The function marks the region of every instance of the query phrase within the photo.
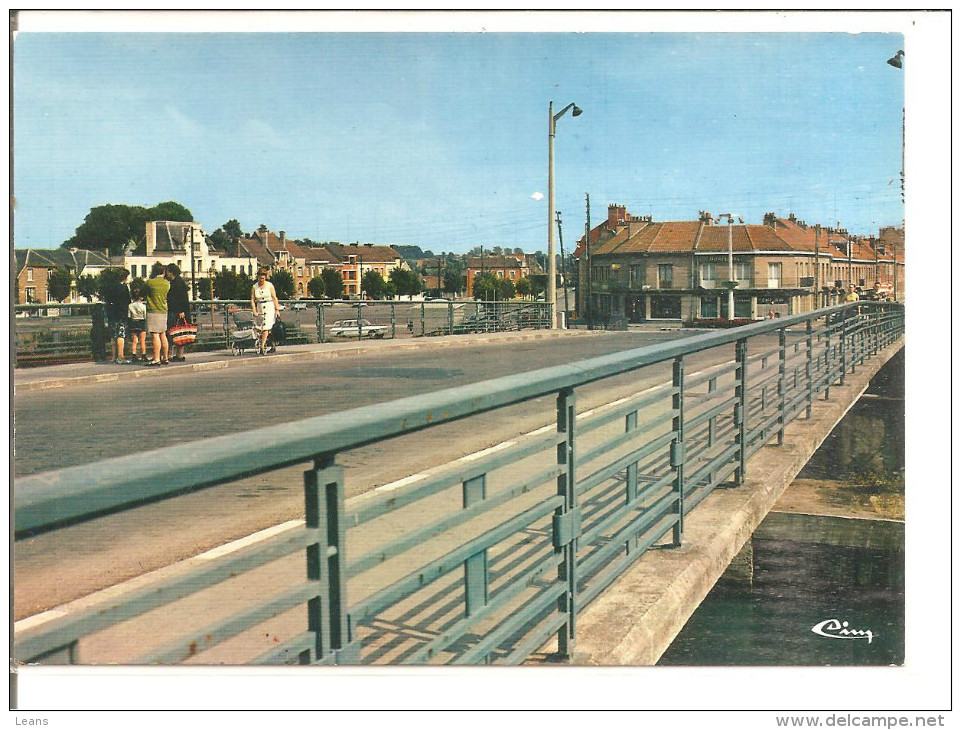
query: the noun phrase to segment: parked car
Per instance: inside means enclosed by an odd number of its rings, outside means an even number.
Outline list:
[[[298,310],[307,310],[307,302],[293,302],[290,308],[295,311]]]
[[[352,320],[340,320],[334,323],[328,331],[329,335],[333,337],[339,337],[356,338],[359,330],[362,337],[375,338],[383,338],[387,332],[387,326],[375,325],[365,319],[358,320],[353,318]]]

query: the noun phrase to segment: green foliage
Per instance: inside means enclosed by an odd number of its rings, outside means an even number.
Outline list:
[[[403,258],[410,261],[432,257],[435,255],[429,250],[426,251],[415,245],[394,245],[393,247],[401,256]]]
[[[324,283],[327,298],[333,299],[340,299],[343,295],[344,284],[340,272],[334,269],[324,268],[321,273]]]
[[[473,299],[480,301],[492,301],[496,298],[497,288],[497,277],[487,272],[475,275],[473,282]]]
[[[389,281],[392,284],[397,295],[408,296],[418,294],[423,290],[423,283],[419,275],[415,272],[407,269],[399,268],[393,268],[389,275]]]
[[[216,248],[223,250],[231,244],[231,237],[221,228],[219,228],[208,236],[210,243]]]
[[[374,270],[370,270],[364,273],[361,284],[362,290],[368,298],[375,299],[379,299],[385,296],[389,290],[388,284],[380,273]]]
[[[517,294],[522,297],[530,297],[533,291],[531,281],[527,277],[521,277],[516,283]]]
[[[180,204],[173,201],[167,201],[150,208],[117,204],[107,204],[93,207],[73,236],[62,244],[63,248],[75,248],[100,251],[107,249],[111,255],[121,255],[127,243],[132,240],[137,241],[144,235],[146,222],[152,220],[192,221],[192,213]]]
[[[243,237],[243,232],[237,219],[231,219],[224,223],[221,227],[225,233],[233,239],[237,239]]]
[[[87,274],[79,277],[77,280],[76,288],[79,295],[85,297],[88,301],[92,301],[93,297],[97,295],[100,289],[100,277]]]
[[[533,274],[529,277],[531,284],[531,294],[535,296],[541,293],[546,293],[548,282],[548,274]]]
[[[56,301],[61,302],[68,298],[70,291],[73,278],[69,270],[58,268],[50,272],[47,283],[49,296]]]
[[[324,277],[319,275],[307,282],[307,288],[308,292],[312,298],[320,299],[325,296],[326,290]]]
[[[239,273],[232,271],[218,271],[214,277],[214,294],[217,299],[226,300],[245,300],[250,298],[251,290],[253,282],[245,272]]]
[[[454,294],[459,293],[463,287],[463,278],[458,266],[457,271],[448,270],[444,272],[443,279],[443,291],[447,293]]]
[[[514,298],[516,294],[514,283],[508,279],[486,272],[475,276],[473,286],[473,299],[483,301],[501,301]]]
[[[189,222],[193,221],[193,216],[190,210],[181,204],[174,201],[165,201],[148,210],[149,216],[148,220],[157,220],[172,221]]]
[[[269,278],[275,289],[278,299],[290,299],[294,293],[295,285],[293,277],[287,270],[281,269],[274,269],[271,273]]]

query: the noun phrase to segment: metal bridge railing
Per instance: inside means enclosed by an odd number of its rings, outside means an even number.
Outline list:
[[[306,462],[304,523],[280,527],[259,541],[208,559],[190,571],[173,574],[71,613],[31,618],[15,632],[15,657],[20,661],[83,662],[84,642],[139,621],[136,637],[153,636],[162,617],[175,617],[178,630],[118,662],[140,664],[191,662],[352,664],[357,663],[519,663],[549,642],[564,656],[574,651],[578,613],[653,544],[682,544],[685,516],[722,483],[742,484],[750,456],[766,444],[783,442],[784,428],[867,359],[904,335],[904,309],[900,304],[866,303],[844,305],[291,423],[17,479],[14,493],[15,537],[19,539],[195,490]],[[485,413],[524,406],[545,395],[556,399],[556,422],[498,446],[345,501],[345,474],[337,454],[375,442],[387,449],[391,439]],[[627,387],[650,374],[655,382],[590,411],[577,413],[577,393],[586,385],[628,380]],[[208,599],[204,609],[190,608],[197,595],[227,587],[226,598]],[[234,588],[235,581],[260,574],[256,589]],[[246,653],[222,655],[217,650],[240,644]]]
[[[415,337],[549,328],[550,316],[545,303],[521,301],[494,302],[472,301],[281,300],[285,310],[282,315],[291,337],[313,343],[374,337],[381,338]],[[105,322],[103,302],[65,304],[15,304],[14,350],[17,367],[57,363],[108,359],[112,337]],[[191,302],[191,319],[199,326],[198,340],[191,350],[231,349],[231,329],[237,329],[231,318],[237,310],[250,310],[250,300],[198,300]],[[345,322],[353,323],[352,327],[337,327]]]

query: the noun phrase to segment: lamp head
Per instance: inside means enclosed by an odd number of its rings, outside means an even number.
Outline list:
[[[887,63],[892,66],[899,69],[903,67],[903,63],[904,51],[900,49],[893,57],[887,60]]]
[[[580,108],[575,104],[572,109],[572,114],[575,118],[576,117],[582,114],[582,109]]]

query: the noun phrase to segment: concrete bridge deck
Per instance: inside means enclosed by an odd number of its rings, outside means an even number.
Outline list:
[[[767,445],[750,459],[745,482],[741,487],[715,490],[685,520],[684,541],[681,547],[651,550],[585,609],[579,618],[575,663],[587,665],[654,665],[786,489],[836,425],[867,388],[874,375],[904,346],[901,342],[886,348],[847,378],[845,385],[832,387],[830,400],[816,400],[811,419],[797,418],[786,429],[783,446]],[[548,652],[541,652],[539,661],[549,661]]]

